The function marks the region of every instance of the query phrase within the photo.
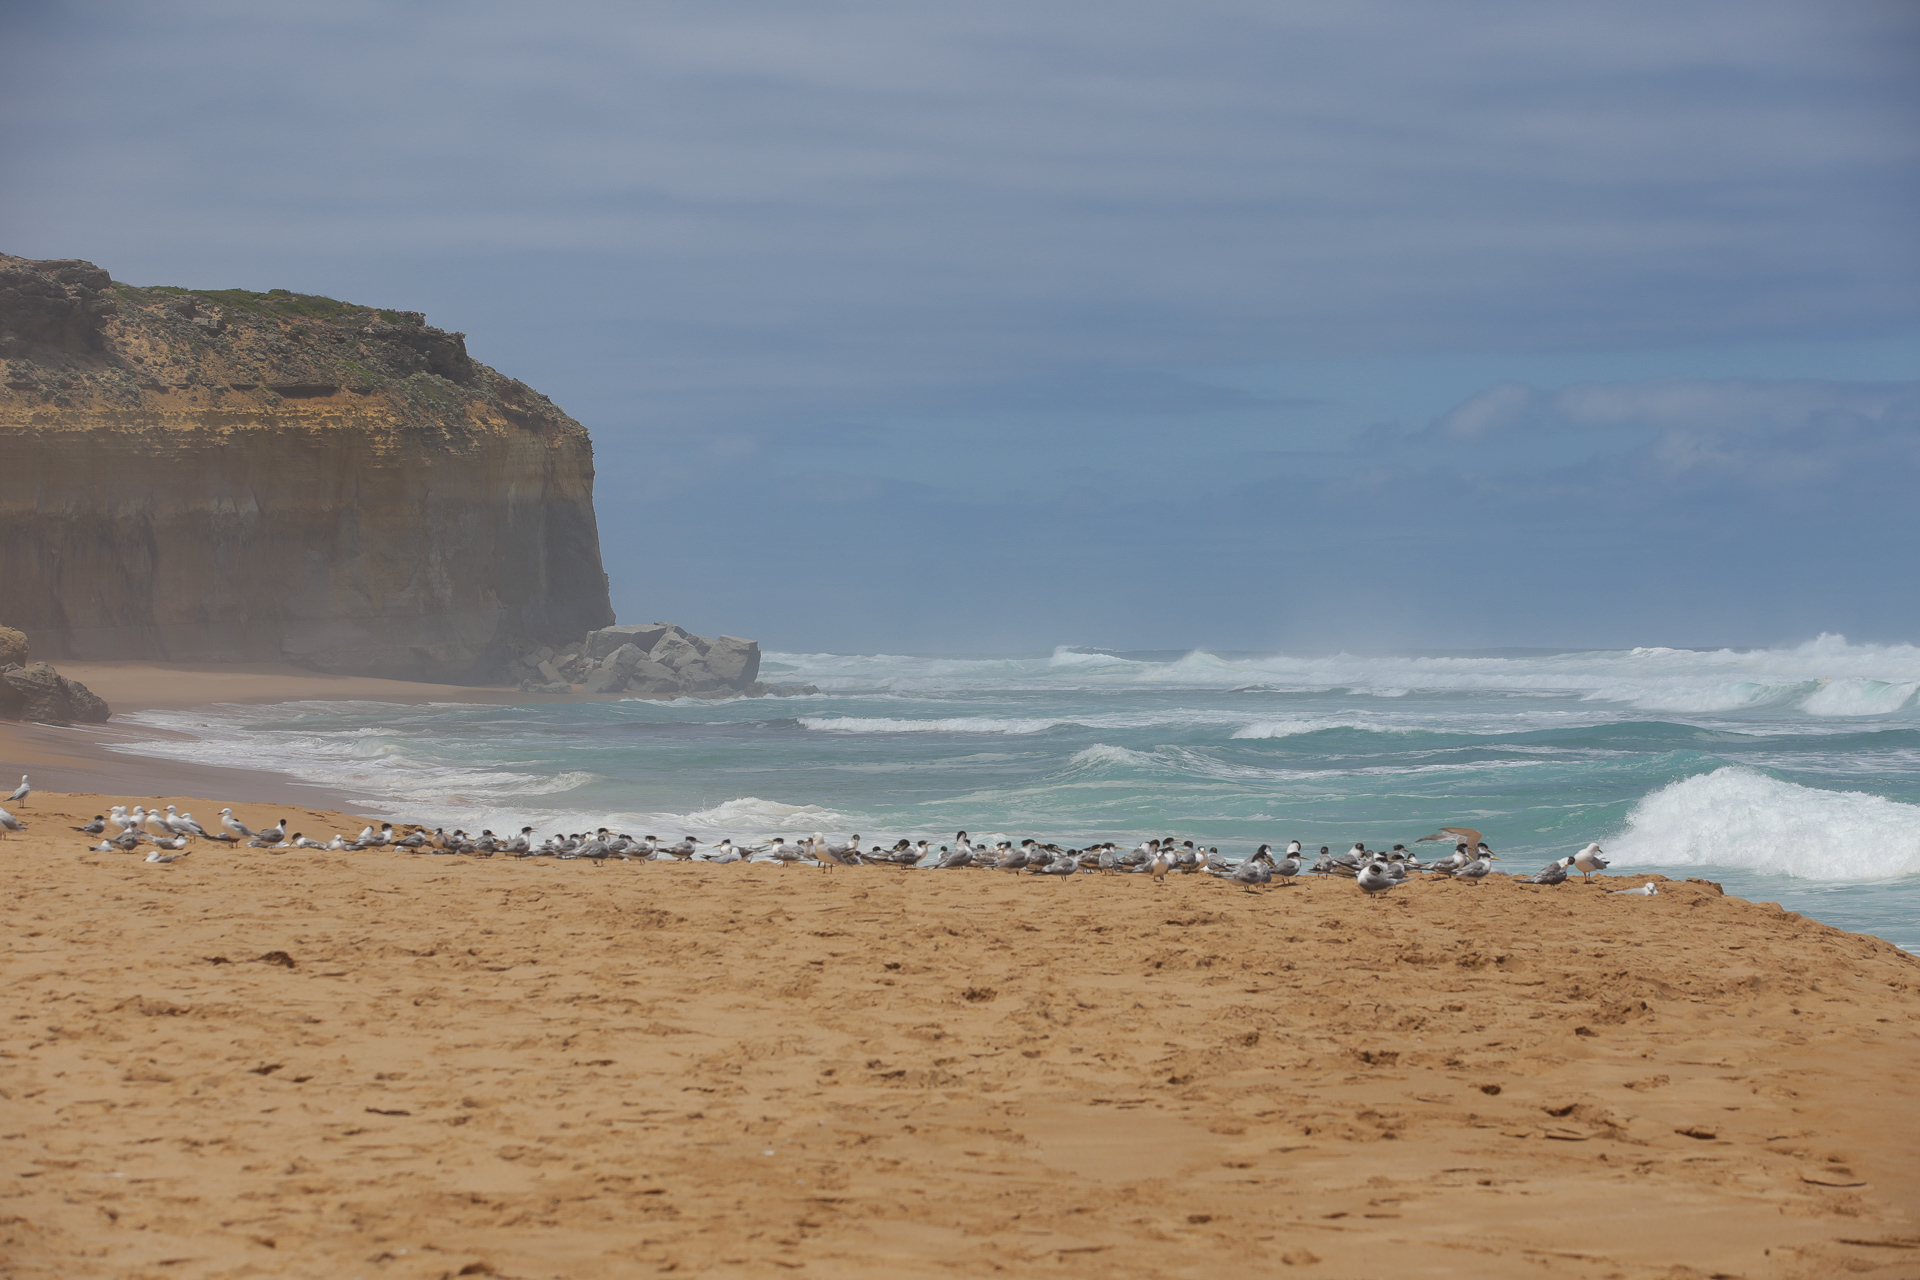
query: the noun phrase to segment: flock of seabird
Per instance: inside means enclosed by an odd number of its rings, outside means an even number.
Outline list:
[[[509,836],[419,827],[401,836],[391,823],[368,827],[351,840],[337,833],[324,842],[287,829],[286,819],[256,832],[223,807],[214,832],[169,804],[163,810],[118,804],[75,831],[104,837],[88,851],[133,853],[148,844],[147,863],[169,863],[189,855],[192,841],[207,840],[267,850],[351,851],[388,848],[423,855],[542,857],[593,862],[666,860],[720,864],[757,861],[816,866],[822,870],[863,864],[935,870],[979,869],[1062,877],[1083,873],[1148,875],[1158,883],[1171,874],[1207,874],[1251,891],[1274,882],[1290,883],[1303,874],[1349,878],[1368,896],[1378,896],[1420,877],[1440,877],[1476,885],[1488,877],[1497,858],[1477,829],[1451,826],[1415,842],[1454,841],[1453,853],[1425,863],[1400,843],[1388,850],[1369,850],[1362,841],[1340,855],[1323,846],[1312,859],[1296,839],[1278,856],[1267,843],[1242,860],[1223,857],[1219,849],[1169,837],[1150,838],[1127,850],[1111,840],[1073,849],[1031,838],[977,843],[962,829],[949,846],[902,838],[892,845],[863,845],[860,834],[835,843],[818,833],[792,841],[777,836],[763,842],[704,842],[690,835],[670,844],[656,836],[636,837],[607,830],[536,838],[531,826]],[[1587,879],[1610,865],[1595,842],[1531,875],[1512,878],[1542,887],[1563,884],[1575,869]],[[0,834],[25,828],[0,808]],[[23,801],[30,792],[25,776],[10,800]],[[1617,892],[1650,896],[1658,892],[1650,881],[1644,888]]]

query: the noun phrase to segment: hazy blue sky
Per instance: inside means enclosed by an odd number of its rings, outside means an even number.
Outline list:
[[[1920,640],[1920,8],[1862,1],[1163,3],[352,3],[14,3],[0,10],[0,249],[90,258],[131,282],[287,288],[424,311],[486,361],[545,390],[595,433],[604,549],[620,616],[753,635],[776,647],[1005,652],[1071,642],[1136,648],[1770,643],[1837,629],[1856,639]]]

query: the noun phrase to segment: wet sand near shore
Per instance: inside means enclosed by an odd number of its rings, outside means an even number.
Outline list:
[[[66,825],[104,809],[107,798],[40,792],[18,811],[32,831],[0,843],[8,869],[0,1248],[9,1277],[833,1275],[1808,1277],[1920,1275],[1920,961],[1884,943],[1678,881],[1653,898],[1608,896],[1599,886],[1421,883],[1369,901],[1349,882],[1312,882],[1251,894],[1210,879],[941,873],[274,852],[206,846],[171,866],[88,852]],[[365,825],[349,815],[236,804],[250,825],[288,814],[312,835]],[[206,818],[222,802],[166,797]]]
[[[270,803],[366,808],[368,812],[392,817],[373,798],[324,787],[269,769],[241,770],[114,751],[115,744],[172,736],[164,731],[120,722],[120,713],[191,708],[220,703],[265,704],[305,701],[363,701],[401,704],[446,703],[514,704],[533,696],[517,690],[321,674],[284,663],[226,664],[61,660],[55,668],[105,699],[117,717],[104,725],[49,725],[0,721],[0,778],[28,772],[38,787],[70,792],[101,792],[141,800],[165,793],[240,795]],[[538,695],[543,701],[597,701],[602,695]]]
[[[300,702],[458,703],[496,705],[596,702],[631,699],[633,694],[531,694],[515,689],[320,674],[285,663],[223,664],[61,660],[55,668],[105,699],[116,715],[105,725],[50,725],[0,721],[0,778],[28,771],[37,786],[68,792],[103,792],[141,800],[162,793],[245,795],[253,800],[362,809],[379,817],[401,816],[376,798],[316,785],[269,769],[243,770],[143,756],[113,749],[115,743],[174,736],[163,730],[121,722],[119,714],[149,710],[176,710],[220,704],[270,704]]]
[[[219,703],[273,703],[293,701],[376,701],[413,704],[432,702],[506,703],[526,702],[531,695],[512,689],[325,674],[282,663],[222,664],[133,661],[59,661],[53,664],[61,674],[81,682],[108,702],[115,712],[196,707]],[[585,700],[588,695],[546,696],[561,700]]]

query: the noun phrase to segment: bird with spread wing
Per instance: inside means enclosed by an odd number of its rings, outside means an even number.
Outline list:
[[[1483,841],[1483,834],[1475,829],[1463,827],[1444,827],[1439,832],[1420,838],[1417,842],[1451,840],[1457,844],[1464,843],[1470,850],[1478,847]]]

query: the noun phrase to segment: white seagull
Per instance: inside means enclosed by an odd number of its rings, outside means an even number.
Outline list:
[[[32,789],[29,783],[27,774],[22,774],[20,785],[8,797],[9,803],[23,803],[28,797]]]
[[[1593,872],[1605,870],[1611,863],[1601,855],[1603,851],[1597,842],[1591,842],[1572,857],[1573,865],[1583,873],[1587,881],[1591,881]]]
[[[835,866],[846,866],[853,865],[852,860],[844,855],[845,846],[828,845],[822,833],[816,832],[806,842],[813,858],[821,864],[823,870],[829,870]]]

